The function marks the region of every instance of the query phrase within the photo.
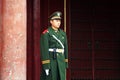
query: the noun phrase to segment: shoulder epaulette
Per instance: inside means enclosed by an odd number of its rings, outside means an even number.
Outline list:
[[[44,34],[48,32],[48,29],[47,29],[42,32]]]

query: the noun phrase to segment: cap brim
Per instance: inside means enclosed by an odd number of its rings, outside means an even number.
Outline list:
[[[55,16],[50,19],[52,20],[61,20],[61,17],[59,16]]]
[[[50,19],[53,20],[61,20],[61,18],[52,18],[54,19]]]

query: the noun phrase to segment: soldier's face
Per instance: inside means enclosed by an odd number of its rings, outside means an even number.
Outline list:
[[[58,29],[59,28],[61,24],[61,20],[51,20],[50,22],[52,26],[53,27]]]

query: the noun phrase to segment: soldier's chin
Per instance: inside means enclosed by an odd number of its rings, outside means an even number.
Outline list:
[[[58,29],[60,26],[57,26]]]

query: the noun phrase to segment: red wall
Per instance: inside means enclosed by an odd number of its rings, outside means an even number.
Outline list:
[[[40,63],[40,54],[39,45],[40,29],[40,0],[28,0],[27,3],[27,80],[39,80],[40,76],[40,66],[41,68]]]
[[[2,0],[0,0],[0,53],[1,53],[2,48],[1,50],[2,46],[1,48],[2,44],[2,21],[1,23],[2,19]],[[2,54],[0,54],[0,55],[1,55]]]

